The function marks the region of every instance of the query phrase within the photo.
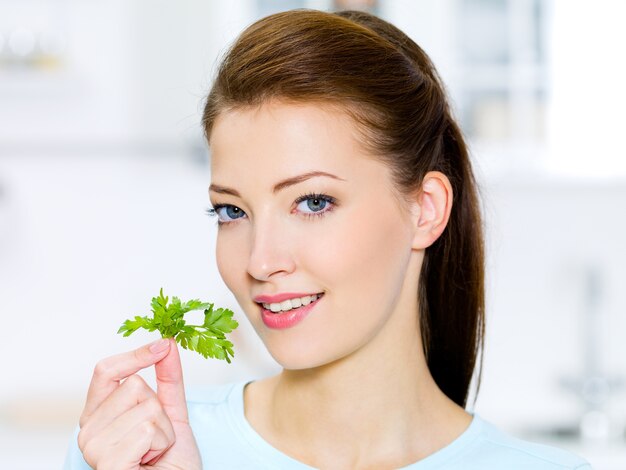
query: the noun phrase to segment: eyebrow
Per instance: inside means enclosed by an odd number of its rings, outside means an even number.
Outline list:
[[[274,194],[286,188],[302,182],[313,177],[324,176],[343,181],[347,181],[345,179],[329,173],[321,171],[312,171],[303,174],[288,178],[279,182],[273,187],[272,192]],[[237,197],[241,197],[240,193],[234,189],[214,184],[210,184],[209,190],[217,193],[233,195]]]

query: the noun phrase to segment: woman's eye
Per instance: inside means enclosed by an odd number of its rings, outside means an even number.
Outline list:
[[[298,210],[306,216],[321,216],[333,210],[336,201],[333,197],[322,194],[308,194],[300,196],[296,201]]]
[[[212,217],[217,215],[218,219],[217,221],[218,225],[226,224],[238,218],[241,218],[244,213],[241,209],[235,206],[226,204],[216,204],[211,208],[207,209],[207,215]]]
[[[223,219],[228,221],[243,217],[242,216],[243,212],[240,208],[230,205],[225,205],[217,208],[218,214],[219,216],[220,211],[225,218]]]

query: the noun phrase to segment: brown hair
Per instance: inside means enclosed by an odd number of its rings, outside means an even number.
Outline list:
[[[430,171],[440,171],[450,178],[454,199],[448,224],[439,238],[426,249],[418,287],[420,324],[425,354],[431,374],[441,390],[459,405],[465,407],[470,384],[479,353],[482,361],[484,329],[484,241],[477,186],[461,131],[452,116],[443,85],[431,61],[422,49],[399,29],[371,14],[355,11],[331,13],[313,10],[297,9],[268,16],[254,23],[242,32],[223,58],[204,109],[203,126],[208,141],[217,115],[227,109],[243,106],[257,106],[272,98],[295,102],[316,102],[340,106],[354,118],[372,155],[388,165],[400,195],[407,198],[420,188],[425,174]]]

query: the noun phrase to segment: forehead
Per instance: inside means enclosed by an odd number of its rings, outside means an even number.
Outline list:
[[[271,168],[273,174],[282,173],[289,175],[295,171],[308,171],[313,170],[312,166],[324,165],[332,168],[336,171],[345,170],[356,163],[362,163],[366,156],[357,127],[351,117],[339,107],[319,104],[295,104],[274,101],[253,107],[243,107],[225,111],[219,114],[215,121],[210,138],[212,174],[228,173],[232,170],[249,168],[262,173]]]

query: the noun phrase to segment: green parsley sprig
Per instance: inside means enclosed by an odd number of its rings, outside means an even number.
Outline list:
[[[159,330],[163,339],[173,337],[183,348],[196,351],[206,358],[210,357],[225,360],[230,363],[230,358],[234,356],[233,345],[224,335],[231,332],[238,327],[238,322],[233,319],[233,311],[223,308],[213,309],[214,303],[204,303],[196,299],[184,303],[177,297],[172,297],[171,302],[168,306],[169,297],[164,297],[162,287],[159,296],[152,298],[151,305],[153,314],[152,318],[145,316],[136,316],[131,320],[126,320],[119,329],[117,333],[126,337],[141,328],[151,331]],[[188,311],[204,309],[204,320],[202,325],[188,325],[183,317]]]

